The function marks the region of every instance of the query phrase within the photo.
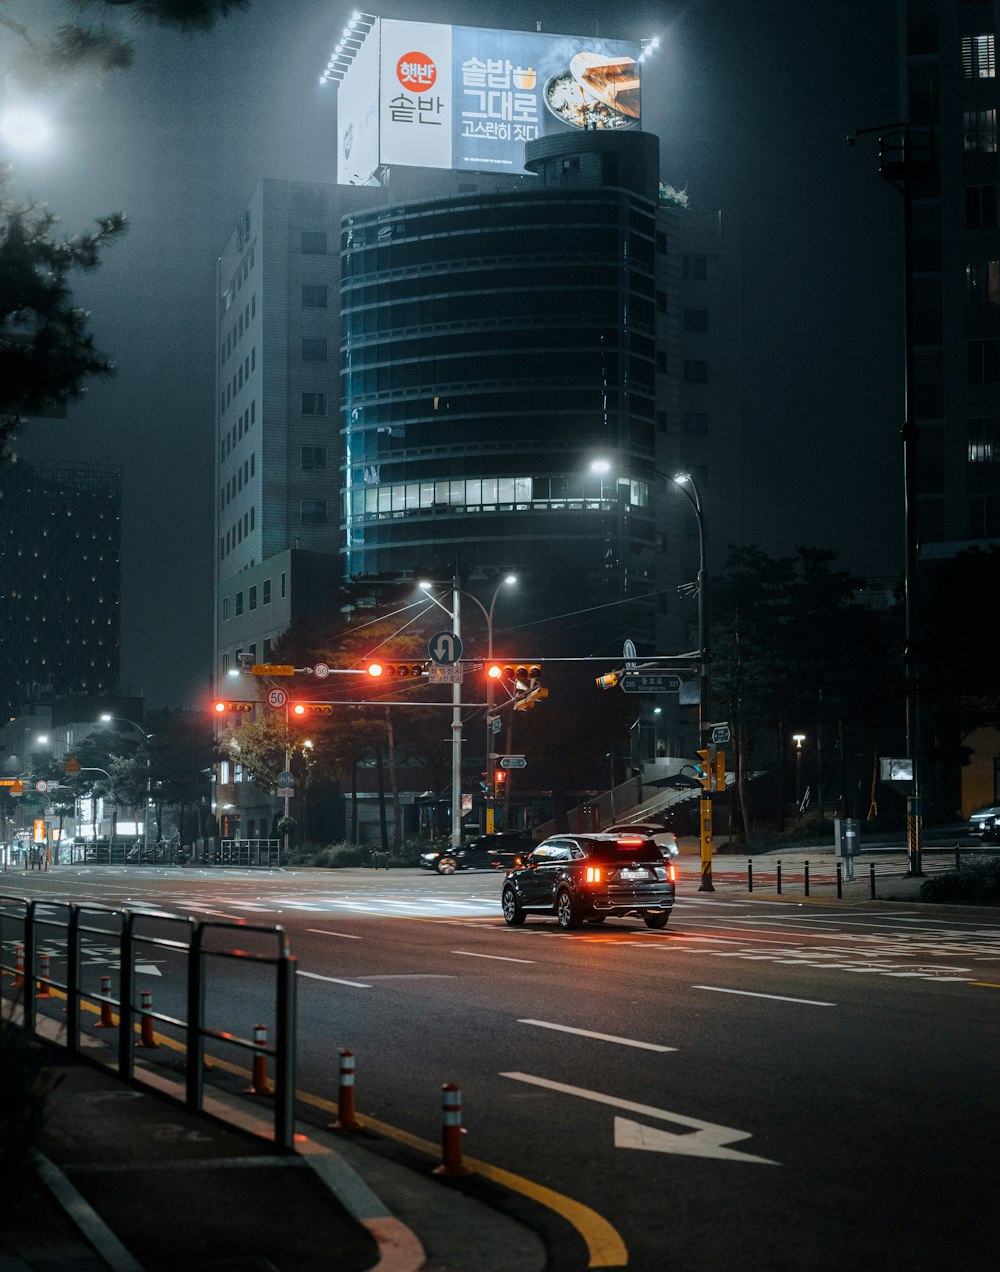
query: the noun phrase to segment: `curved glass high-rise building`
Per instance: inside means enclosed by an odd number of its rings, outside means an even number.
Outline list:
[[[564,578],[567,570],[590,603],[635,598],[626,620],[636,637],[654,640],[656,607],[652,594],[662,590],[669,563],[656,544],[656,471],[668,463],[666,345],[656,326],[666,322],[667,239],[658,202],[657,139],[650,134],[595,132],[541,139],[526,146],[526,164],[537,176],[514,193],[461,195],[383,207],[343,218],[341,252],[344,573],[353,576],[413,570],[529,567],[533,574]],[[603,477],[589,470],[598,456],[612,464]]]

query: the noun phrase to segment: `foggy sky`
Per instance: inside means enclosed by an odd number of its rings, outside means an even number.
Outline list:
[[[661,51],[643,74],[643,127],[660,135],[662,179],[688,190],[692,206],[737,215],[743,226],[745,323],[746,541],[778,555],[800,544],[839,549],[845,566],[864,575],[900,574],[902,567],[902,201],[878,176],[875,145],[845,146],[848,131],[898,119],[895,13],[891,0],[842,0],[810,7],[787,0],[702,0],[606,6],[583,0],[575,5],[506,5],[504,26],[626,38],[660,35]],[[66,232],[82,231],[98,215],[121,208],[130,218],[130,235],[111,249],[97,274],[76,278],[74,295],[90,311],[97,345],[117,361],[118,378],[93,385],[65,420],[34,423],[18,448],[22,457],[120,463],[124,471],[122,689],[147,696],[147,706],[203,704],[211,672],[214,475],[214,264],[260,177],[310,181],[335,180],[335,85],[318,86],[318,75],[353,6],[321,0],[253,0],[250,9],[193,38],[135,25],[136,63],[95,88],[61,90],[55,144],[46,152],[16,161],[14,193],[32,194],[60,212]],[[482,4],[394,2],[372,8],[386,17],[497,26],[497,9]],[[51,0],[23,0],[4,10],[27,21],[47,8],[66,16]]]

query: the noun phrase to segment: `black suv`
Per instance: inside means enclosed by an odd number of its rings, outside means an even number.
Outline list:
[[[437,870],[440,874],[451,874],[460,869],[511,869],[530,854],[536,843],[528,833],[510,831],[481,836],[467,841],[457,850],[446,848],[429,850],[420,855],[420,865],[424,868]]]
[[[524,865],[509,872],[502,891],[502,910],[507,925],[522,926],[528,913],[554,913],[561,928],[578,928],[583,921],[602,923],[607,915],[640,914],[648,928],[665,928],[675,897],[675,868],[664,860],[656,841],[648,835],[624,834],[562,835],[549,838],[534,848]]]

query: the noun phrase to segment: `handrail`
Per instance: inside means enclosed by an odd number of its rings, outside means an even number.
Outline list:
[[[46,975],[47,984],[66,993],[66,1048],[81,1053],[81,1003],[106,1004],[118,1010],[117,1070],[121,1078],[135,1079],[134,1036],[137,1020],[155,1020],[187,1031],[185,1097],[188,1108],[201,1112],[204,1101],[204,1050],[207,1037],[275,1059],[274,1142],[281,1151],[294,1152],[295,1044],[297,959],[291,953],[284,927],[181,916],[152,908],[109,907],[98,904],[22,897],[0,892],[0,971],[15,974],[17,967],[4,961],[4,925],[20,924],[24,960],[21,1020],[26,1033],[37,1032],[38,1014],[34,989],[38,975],[38,946],[42,929],[66,933],[66,980]],[[205,982],[208,960],[216,958],[275,967],[274,1006],[275,1038],[272,1046],[205,1025]],[[141,946],[167,950],[185,957],[184,1016],[179,1017],[135,1005],[135,958]],[[119,947],[119,982],[117,998],[85,987],[82,982],[84,935],[101,937]],[[276,939],[273,953],[249,950],[231,941],[228,948],[214,948],[205,941],[212,931],[245,935],[259,934]],[[182,938],[144,932],[138,927],[145,919],[182,926]],[[99,927],[85,920],[103,917],[118,923]]]

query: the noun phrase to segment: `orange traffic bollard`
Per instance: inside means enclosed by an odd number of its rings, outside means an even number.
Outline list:
[[[159,1045],[154,1036],[153,1021],[151,1014],[152,1010],[152,990],[141,990],[141,1009],[140,1040],[135,1046],[146,1049],[156,1049]]]
[[[461,1092],[456,1084],[449,1083],[442,1086],[442,1163],[431,1173],[451,1177],[466,1176],[473,1173],[463,1165],[461,1138],[463,1133],[462,1122],[462,1103]]]
[[[265,1049],[267,1044],[267,1029],[265,1025],[259,1024],[253,1027],[253,1040],[255,1047],[261,1048],[254,1053],[252,1068],[251,1086],[244,1091],[245,1094],[260,1095],[268,1095],[273,1094],[273,1089],[269,1083],[267,1075],[267,1057]]]
[[[53,997],[50,986],[50,978],[49,955],[45,952],[39,952],[39,973],[36,988],[36,998],[49,998]]]
[[[341,1048],[339,1052],[340,1062],[339,1067],[338,1112],[336,1121],[330,1124],[330,1129],[345,1131],[361,1130],[361,1123],[357,1120],[355,1104],[355,1053],[348,1049]]]
[[[95,1027],[100,1028],[113,1028],[115,1023],[112,1013],[111,1003],[103,1000],[100,1007],[100,1018]],[[102,975],[101,980],[101,991],[102,999],[110,998],[111,988],[111,979],[109,975]]]
[[[24,982],[24,973],[25,965],[23,944],[17,944],[15,952],[15,971],[14,978],[12,982],[12,988],[17,988],[22,986]]]

